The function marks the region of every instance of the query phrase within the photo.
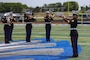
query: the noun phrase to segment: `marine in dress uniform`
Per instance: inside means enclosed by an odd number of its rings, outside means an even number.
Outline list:
[[[37,21],[35,20],[37,19],[33,18],[32,13],[28,12],[26,12],[25,15],[26,15],[24,19],[25,19],[26,25],[26,42],[30,42],[32,29],[32,22]]]
[[[50,42],[50,38],[51,26],[51,21],[54,19],[50,16],[50,12],[48,11],[46,11],[46,16],[44,18],[45,23],[46,35],[46,41],[49,42]]]
[[[8,16],[5,17],[1,19],[3,20],[1,20],[4,24],[4,36],[5,44],[11,43],[9,42],[10,38],[10,31],[11,23],[9,18],[8,17]]]
[[[78,43],[77,45],[78,41],[78,35],[77,26],[78,22],[76,21],[78,21],[77,17],[78,19],[78,14],[77,13],[73,13],[73,19],[68,19],[63,16],[62,17],[64,20],[65,21],[69,24],[70,24],[70,31],[71,41],[73,52],[73,56],[71,57],[78,57],[78,45],[77,47]]]

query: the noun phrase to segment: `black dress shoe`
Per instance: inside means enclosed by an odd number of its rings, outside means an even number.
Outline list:
[[[47,42],[50,42],[50,40],[47,40]]]
[[[31,41],[26,41],[27,43]]]
[[[74,55],[71,57],[78,57],[78,55]]]
[[[5,42],[5,44],[9,44],[11,42]]]

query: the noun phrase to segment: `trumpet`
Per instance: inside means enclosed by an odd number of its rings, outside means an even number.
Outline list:
[[[10,16],[6,17],[7,23],[10,27],[12,22],[11,21],[12,18],[13,17]]]

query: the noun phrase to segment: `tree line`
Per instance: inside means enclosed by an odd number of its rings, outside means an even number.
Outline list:
[[[57,11],[66,11],[70,10],[68,11],[77,10],[79,9],[79,4],[77,2],[73,1],[68,1],[70,2],[65,2],[62,4],[61,2],[48,4],[44,4],[44,5],[40,7],[38,6],[34,8],[35,7],[28,7],[27,5],[20,3],[5,3],[1,2],[0,5],[0,13],[2,13],[12,11],[17,13],[21,13],[25,11],[25,9],[29,9],[33,11],[34,12],[44,12],[48,10],[56,12]],[[81,6],[81,11],[83,12],[89,9],[90,9],[90,6]],[[69,9],[68,7],[69,5]]]
[[[0,12],[3,12],[1,13],[12,11],[18,13],[22,13],[24,9],[30,8],[28,6],[21,3],[2,3],[1,1],[0,6]]]

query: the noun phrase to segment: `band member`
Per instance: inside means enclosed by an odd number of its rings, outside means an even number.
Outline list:
[[[5,44],[11,43],[9,42],[10,38],[10,31],[11,23],[9,18],[8,17],[8,16],[5,17],[0,20],[4,23],[4,34]]]
[[[30,12],[26,12],[25,16],[26,15],[24,18],[26,23],[26,42],[30,42],[32,29],[32,22],[33,22],[37,19],[33,18],[33,17],[31,13]]]
[[[49,11],[46,11],[46,16],[44,18],[45,23],[46,25],[45,24],[46,34],[46,41],[49,42],[50,42],[50,38],[51,26],[51,22],[53,19],[51,16]]]
[[[70,31],[71,41],[73,52],[73,56],[71,57],[78,57],[78,46],[77,45],[78,41],[78,37],[77,26],[78,22],[77,24],[78,19],[76,18],[78,18],[78,14],[77,13],[73,13],[73,19],[68,19],[63,16],[59,16],[62,17],[64,20],[65,21],[69,24],[70,24]]]

